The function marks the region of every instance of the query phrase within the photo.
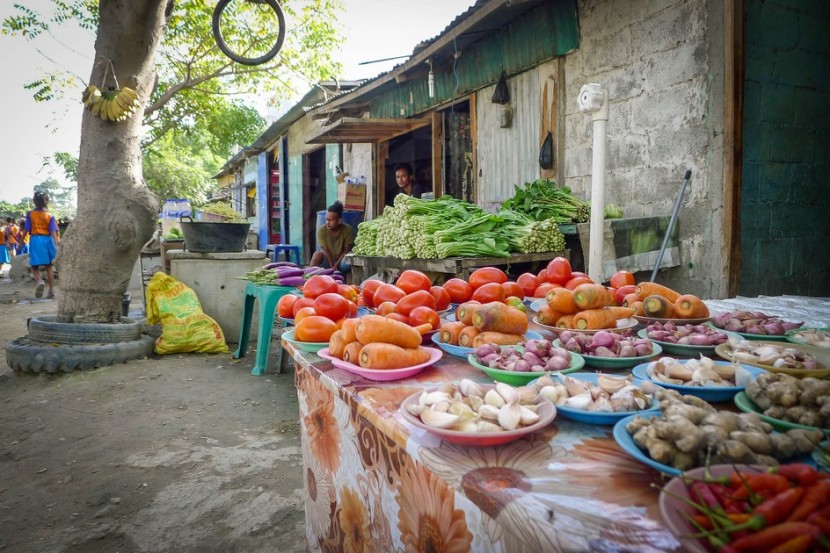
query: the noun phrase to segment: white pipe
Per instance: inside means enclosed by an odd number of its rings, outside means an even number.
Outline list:
[[[599,84],[589,84],[583,86],[580,92],[579,103],[580,110],[591,113],[593,125],[591,203],[590,238],[588,264],[588,275],[595,282],[600,283],[604,281],[603,260],[604,234],[604,191],[605,187],[608,104],[607,94]]]

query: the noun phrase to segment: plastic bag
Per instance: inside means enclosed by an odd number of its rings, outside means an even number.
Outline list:
[[[539,164],[541,168],[548,169],[553,168],[553,146],[552,133],[548,132],[541,147],[539,157]]]
[[[493,103],[504,105],[510,103],[510,94],[506,75],[504,71],[502,71],[500,78],[495,88],[491,101]]]
[[[216,321],[203,312],[197,295],[189,286],[162,272],[155,272],[147,287],[147,324],[162,324],[162,334],[155,342],[155,353],[160,355],[174,353],[198,352],[205,353],[228,353],[229,349],[225,341],[222,330]]]

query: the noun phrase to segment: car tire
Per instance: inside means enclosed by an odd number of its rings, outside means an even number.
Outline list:
[[[6,343],[6,360],[9,367],[16,371],[37,373],[41,372],[54,373],[96,368],[148,357],[153,354],[155,340],[149,336],[140,336],[138,340],[99,344],[65,344],[47,345],[42,342],[34,341],[27,337],[18,338]]]
[[[63,323],[57,321],[57,316],[52,315],[31,317],[28,326],[28,338],[34,342],[65,344],[105,344],[136,341],[140,338],[142,331],[142,323],[122,316],[119,323]]]

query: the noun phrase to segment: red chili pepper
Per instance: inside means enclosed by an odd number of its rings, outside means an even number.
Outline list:
[[[732,547],[739,552],[745,552],[768,551],[773,547],[795,538],[804,534],[808,534],[814,537],[818,537],[820,531],[816,526],[802,522],[785,522],[785,523],[774,525],[766,528],[749,536],[746,536],[732,542]]]
[[[725,512],[730,513],[741,513],[748,512],[750,509],[746,501],[736,499],[732,496],[733,490],[722,484],[710,484],[710,488],[716,495]]]
[[[821,473],[815,468],[809,465],[802,463],[789,463],[791,464],[780,465],[779,467],[772,469],[773,472],[784,477],[800,486],[809,486],[822,479]]]
[[[805,489],[801,487],[797,487],[788,489],[784,491],[756,506],[752,511],[753,515],[762,517],[766,526],[771,526],[779,523],[785,520],[794,509],[804,495]]]
[[[822,480],[807,488],[802,500],[786,520],[791,521],[799,521],[804,520],[812,513],[822,507],[830,501],[830,480]]]
[[[766,491],[770,491],[775,496],[791,487],[789,480],[783,476],[775,474],[761,473],[748,475],[740,474],[733,476],[732,482],[734,490],[732,497],[738,500],[751,498],[752,494],[757,494]]]
[[[701,481],[694,481],[689,487],[689,495],[692,500],[715,512],[724,512],[723,507],[714,491],[710,485]]]
[[[814,536],[809,534],[805,534],[793,538],[773,548],[769,553],[805,553],[810,550],[815,540]]]

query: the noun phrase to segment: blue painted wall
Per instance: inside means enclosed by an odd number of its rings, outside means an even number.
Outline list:
[[[288,198],[289,204],[289,228],[290,244],[299,246],[300,250],[300,258],[304,260],[303,243],[303,157],[301,156],[292,156],[288,158],[289,190]]]

